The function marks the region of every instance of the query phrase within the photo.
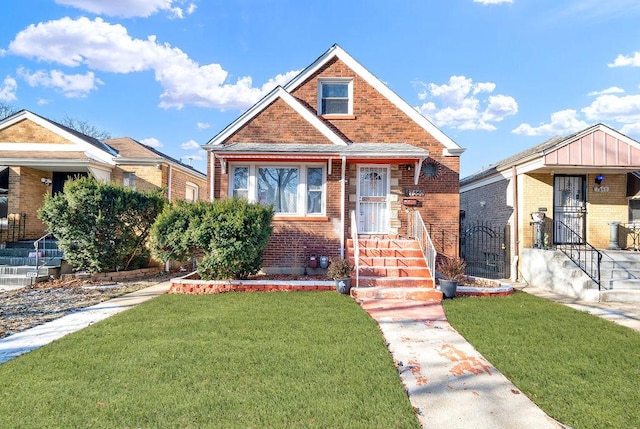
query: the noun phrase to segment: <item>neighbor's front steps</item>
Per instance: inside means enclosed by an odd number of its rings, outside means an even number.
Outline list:
[[[419,301],[441,301],[442,293],[436,289],[419,244],[416,240],[406,239],[376,238],[360,238],[358,242],[359,246],[359,274],[356,288],[356,277],[352,278],[351,295],[357,299],[401,299]],[[349,239],[347,245],[347,256],[354,265],[354,251],[353,240]]]

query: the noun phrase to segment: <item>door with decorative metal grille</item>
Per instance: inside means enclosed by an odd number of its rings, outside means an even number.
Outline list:
[[[577,244],[584,243],[585,237],[586,203],[586,177],[582,175],[578,176],[562,175],[554,175],[554,218],[555,222],[554,241],[555,244]]]
[[[388,232],[389,222],[389,192],[390,194],[389,170],[389,166],[369,166],[361,165],[358,169],[358,187],[357,192],[358,196],[357,200],[358,204],[357,210],[359,223],[358,228],[360,233],[367,234],[383,234]]]

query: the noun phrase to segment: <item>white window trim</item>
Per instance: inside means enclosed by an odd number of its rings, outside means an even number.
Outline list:
[[[248,167],[249,172],[248,185],[248,201],[253,203],[257,202],[257,172],[258,168],[266,167],[283,168],[290,168],[294,167],[298,168],[298,173],[299,179],[297,187],[297,212],[293,213],[275,213],[275,217],[299,216],[308,217],[326,217],[327,181],[326,163],[289,163],[283,162],[279,163],[264,163],[230,163],[229,166],[228,196],[233,196],[233,185],[234,169],[240,167]],[[308,193],[307,182],[307,168],[322,168],[322,188],[321,213],[307,213],[307,197]]]
[[[192,182],[187,181],[185,187],[185,200],[186,198],[186,191],[190,189],[193,190],[193,202],[198,201],[199,197],[199,186],[196,184]]]
[[[325,115],[330,116],[349,116],[353,115],[353,78],[323,78],[318,80],[317,109],[318,115],[323,116]],[[325,84],[344,84],[348,84],[348,113],[334,113],[322,114],[322,86]]]

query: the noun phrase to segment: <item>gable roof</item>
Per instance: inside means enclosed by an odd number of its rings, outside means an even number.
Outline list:
[[[556,158],[554,165],[558,165],[557,156],[561,151],[582,138],[597,131],[601,131],[606,134],[613,136],[624,144],[629,145],[629,151],[633,150],[635,152],[640,151],[640,143],[619,132],[604,124],[599,123],[563,137],[554,137],[544,142],[509,157],[495,163],[485,169],[464,178],[460,180],[461,185],[494,175],[506,170],[514,166],[519,166],[528,163],[539,161],[539,167],[546,166],[545,162]]]
[[[444,154],[448,156],[459,156],[465,149],[460,147],[414,108],[406,102],[381,81],[335,43],[332,47],[301,72],[283,87],[278,86],[205,144],[202,148],[211,150],[215,149],[243,126],[277,99],[281,99],[326,137],[333,144],[341,146],[349,145],[351,142],[346,141],[322,120],[294,97],[290,93],[302,84],[328,62],[337,57],[411,119],[441,143],[444,147]]]
[[[281,99],[322,134],[332,143],[336,145],[346,145],[346,142],[332,130],[319,118],[305,107],[290,94],[279,85],[219,133],[202,146],[206,149],[211,149],[221,144],[254,117],[261,112],[278,99]]]
[[[289,82],[284,87],[286,91],[291,92],[297,88],[326,64],[335,57],[339,59],[355,72],[399,109],[426,131],[439,141],[445,148],[445,155],[458,156],[466,149],[461,147],[445,134],[418,111],[404,100],[373,74],[358,62],[337,44],[335,44]]]
[[[0,131],[24,120],[28,120],[56,134],[74,144],[78,151],[83,151],[87,157],[100,162],[113,165],[113,157],[118,154],[114,149],[97,139],[79,132],[56,122],[43,117],[27,110],[22,110],[0,121]],[[5,147],[5,149],[23,152],[27,154],[36,150],[28,145],[35,142],[17,142],[22,147]],[[16,142],[6,142],[11,144]],[[37,148],[38,151],[43,149]]]
[[[128,137],[122,137],[120,138],[108,139],[104,142],[118,151],[118,156],[115,158],[116,164],[140,165],[149,164],[155,164],[159,162],[168,162],[174,166],[196,175],[202,178],[206,178],[205,174],[186,164],[132,138]]]

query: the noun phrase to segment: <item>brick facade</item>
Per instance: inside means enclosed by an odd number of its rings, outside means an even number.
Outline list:
[[[414,185],[414,161],[388,160],[348,159],[346,169],[344,231],[341,230],[341,160],[332,161],[331,175],[327,175],[327,201],[326,218],[317,220],[307,218],[299,219],[274,220],[274,233],[268,246],[264,263],[266,268],[281,270],[302,266],[298,261],[305,258],[309,248],[320,249],[329,256],[339,256],[342,233],[349,237],[349,212],[356,209],[357,165],[375,163],[390,166],[390,226],[392,235],[406,235],[408,214],[413,210],[419,210],[424,220],[430,227],[432,234],[444,238],[434,241],[438,252],[455,256],[458,251],[457,237],[459,232],[459,156],[444,156],[444,145],[407,115],[366,80],[358,75],[339,58],[334,57],[290,93],[299,102],[311,112],[317,113],[319,79],[328,78],[353,78],[353,115],[338,117],[333,115],[320,118],[324,123],[345,141],[365,143],[406,143],[429,151],[431,160],[437,163],[439,174],[434,178],[420,177],[418,185]],[[255,143],[334,144],[281,98],[276,100],[254,116],[222,143]],[[213,199],[226,198],[228,194],[229,175],[221,170],[221,162],[216,162],[213,178],[214,186]],[[409,209],[401,205],[405,194],[414,191],[424,196],[411,196],[418,201],[418,207]],[[208,155],[208,172],[211,171],[212,154]]]
[[[59,135],[31,121],[25,119],[14,124],[11,127],[0,130],[0,142],[9,143],[30,143],[53,144],[72,144],[70,141]]]

